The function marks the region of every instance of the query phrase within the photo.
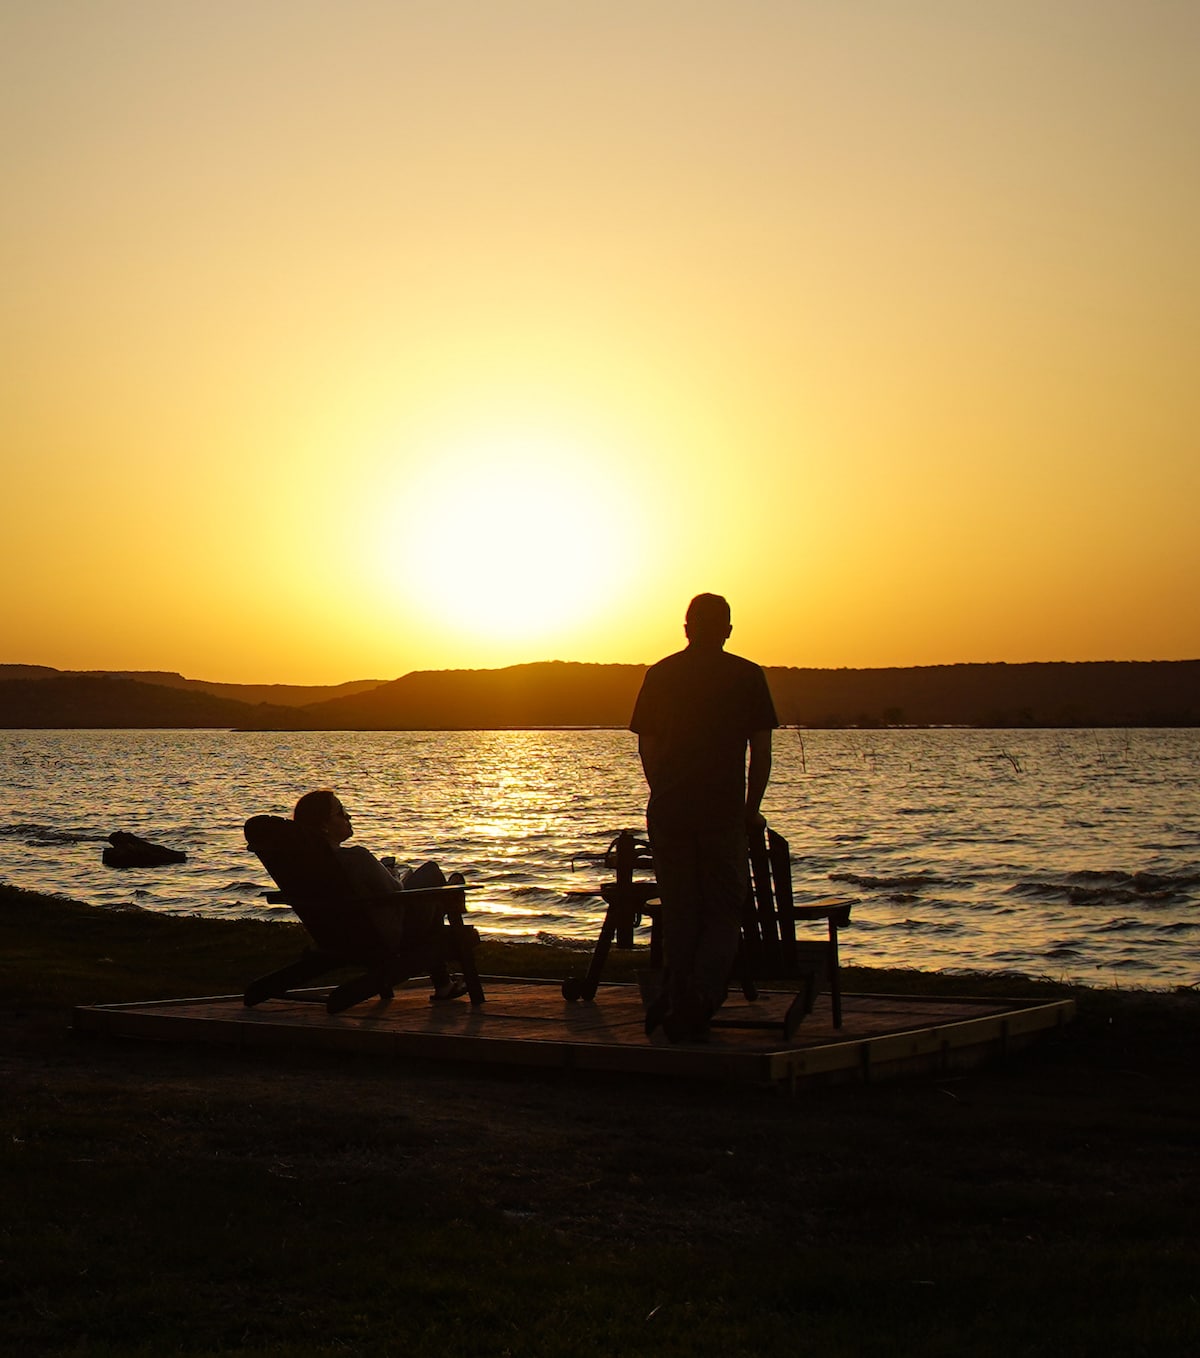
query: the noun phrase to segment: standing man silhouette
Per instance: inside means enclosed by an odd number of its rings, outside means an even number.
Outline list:
[[[722,596],[704,593],[691,600],[684,623],[688,646],[647,669],[629,726],[639,736],[639,753],[649,789],[647,824],[660,894],[665,970],[663,993],[647,1010],[647,1034],[662,1026],[671,1041],[704,1040],[712,1014],[724,1001],[740,941],[741,910],[748,885],[748,831],[764,826],[760,804],[770,778],[772,731],[779,725],[765,675],[760,666],[723,650],[732,629],[729,604]]]

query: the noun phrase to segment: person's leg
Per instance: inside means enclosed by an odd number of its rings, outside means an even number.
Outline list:
[[[660,901],[659,914],[663,949],[664,987],[668,1008],[675,1009],[691,993],[696,953],[700,938],[698,853],[695,837],[651,822],[648,828]]]
[[[426,861],[417,867],[408,870],[401,879],[402,890],[414,890],[441,886],[446,884],[446,878],[439,865],[433,861]]]
[[[405,931],[410,940],[429,940],[443,923],[443,909],[428,902],[412,901],[405,905]],[[449,880],[436,862],[427,861],[406,873],[402,881],[402,890],[413,891],[450,884],[461,885],[464,879],[460,873],[452,873]],[[430,980],[433,987],[431,998],[436,1001],[460,998],[467,993],[465,983],[459,978],[454,977],[445,961],[439,961],[430,969]]]
[[[729,829],[712,832],[704,837],[699,853],[697,910],[699,925],[693,965],[693,977],[698,990],[714,1011],[725,1002],[730,976],[740,947],[742,910],[749,884],[748,847],[744,829],[739,825]]]

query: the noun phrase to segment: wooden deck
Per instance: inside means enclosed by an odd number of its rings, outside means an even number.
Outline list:
[[[1070,1020],[1074,1002],[868,995],[845,995],[843,1029],[833,1029],[828,997],[823,995],[789,1044],[783,1040],[782,1019],[789,997],[785,992],[765,993],[753,1005],[734,994],[720,1016],[778,1021],[778,1029],[719,1027],[707,1044],[671,1044],[660,1034],[648,1040],[643,1033],[643,1007],[636,985],[602,985],[592,1003],[564,1001],[557,982],[485,977],[487,1004],[477,1009],[464,1002],[431,1006],[427,987],[400,990],[390,1003],[363,1004],[335,1017],[324,1012],[324,989],[246,1009],[238,995],[76,1008],[73,1019],[76,1030],[156,1040],[223,1043],[239,1047],[283,1045],[372,1053],[384,1058],[418,1057],[479,1063],[612,1071],[790,1087],[834,1081],[876,1079],[965,1067],[1007,1054]]]

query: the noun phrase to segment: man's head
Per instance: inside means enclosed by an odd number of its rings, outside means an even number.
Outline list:
[[[685,632],[690,644],[720,648],[731,633],[731,616],[729,604],[721,595],[703,593],[694,597],[689,604],[685,618]]]

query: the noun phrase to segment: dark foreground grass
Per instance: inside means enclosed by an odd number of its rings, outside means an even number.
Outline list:
[[[67,1030],[70,1004],[229,991],[297,951],[303,935],[288,926],[114,914],[0,887],[0,993],[4,1039],[0,1125],[0,1350],[14,1354],[159,1355],[510,1354],[1189,1355],[1200,1346],[1200,1251],[1197,1247],[1200,1006],[1196,996],[1076,991],[1080,1019],[1063,1034],[1005,1065],[965,1076],[826,1090],[798,1097],[626,1077],[530,1074],[312,1053],[247,1051],[76,1038]],[[1045,984],[869,972],[851,976],[850,988],[1063,993]],[[581,962],[545,948],[488,948],[487,970],[561,975]]]

